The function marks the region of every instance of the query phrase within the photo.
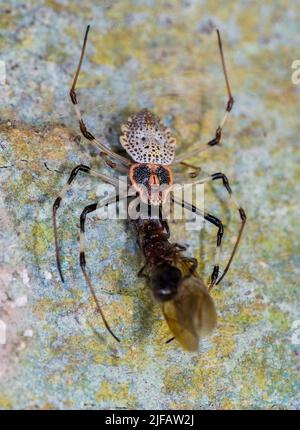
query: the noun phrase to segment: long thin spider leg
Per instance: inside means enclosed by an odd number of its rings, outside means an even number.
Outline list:
[[[64,278],[62,272],[61,265],[60,250],[58,238],[57,224],[56,217],[56,213],[59,206],[60,200],[57,198],[54,203],[53,208],[52,214],[54,234],[55,246],[56,263],[60,278],[62,283],[64,283]]]
[[[106,328],[115,340],[119,341],[120,343],[120,339],[114,334],[107,321],[105,317],[96,294],[89,275],[88,274],[86,269],[85,246],[85,223],[87,214],[93,212],[102,207],[107,207],[111,203],[118,202],[122,199],[127,198],[127,191],[126,193],[117,195],[109,196],[100,202],[89,205],[85,208],[81,214],[80,219],[80,266],[87,284],[89,288],[97,309],[98,313],[100,314],[104,324]]]
[[[237,249],[241,238],[246,221],[246,215],[242,208],[239,209],[242,220],[242,223],[240,227],[236,241],[230,257],[228,261],[222,274],[216,282],[215,285],[218,285],[222,280],[226,274],[229,269]],[[210,286],[210,290],[212,289],[214,285],[213,284],[211,288]]]
[[[185,167],[187,167],[193,169],[193,171],[188,173],[188,176],[192,178],[195,178],[199,176],[201,169],[201,167],[200,166],[196,166],[192,164],[182,161],[180,164]]]
[[[241,223],[236,241],[229,259],[222,274],[218,280],[216,278],[215,282],[210,284],[209,291],[216,285],[220,283],[229,269],[230,266],[235,254],[243,232],[247,217],[245,212],[236,199],[233,195],[232,190],[230,186],[229,181],[226,175],[220,172],[211,175],[205,178],[203,178],[190,184],[186,184],[186,186],[192,185],[191,186],[199,184],[203,184],[207,182],[217,180],[221,180],[224,187],[227,191],[231,199],[238,210],[241,219]]]
[[[64,283],[64,278],[62,272],[61,266],[60,249],[58,236],[57,225],[57,211],[59,208],[63,198],[66,193],[70,188],[72,183],[77,176],[79,172],[83,172],[99,178],[106,182],[118,187],[118,180],[116,179],[100,173],[92,169],[88,166],[84,165],[77,165],[72,171],[68,179],[67,184],[63,188],[54,202],[52,211],[54,232],[55,246],[56,262],[61,281]]]
[[[86,29],[80,57],[79,61],[72,83],[70,91],[70,97],[74,107],[77,118],[78,118],[80,130],[84,137],[94,143],[101,149],[100,156],[107,159],[107,155],[122,163],[129,166],[132,162],[128,159],[112,151],[105,145],[95,138],[94,136],[87,128],[82,117],[78,104],[77,96],[76,91],[76,86],[82,64],[85,52],[89,30],[91,26],[88,25]],[[108,166],[115,167],[111,163],[107,160]]]
[[[213,271],[211,275],[211,284],[215,283],[218,277],[219,271],[219,260],[220,252],[224,230],[223,222],[213,215],[207,212],[201,210],[194,205],[184,201],[177,200],[176,198],[172,197],[173,203],[177,204],[182,207],[202,217],[207,221],[214,225],[218,228],[217,235],[217,241],[216,248],[215,261]]]
[[[162,224],[163,225],[166,232],[165,235],[166,239],[169,239],[170,237],[170,230],[169,225],[167,219],[164,218],[163,215],[162,207],[160,205],[159,207],[159,217]]]
[[[174,164],[182,163],[184,160],[195,156],[209,148],[219,144],[221,140],[222,134],[223,129],[227,120],[229,114],[232,109],[234,102],[229,82],[224,56],[221,38],[219,30],[217,28],[216,32],[217,32],[218,43],[221,60],[223,73],[224,75],[226,87],[228,98],[227,102],[224,116],[222,120],[217,128],[215,133],[215,137],[203,145],[199,146],[194,150],[190,151],[175,158]]]
[[[212,175],[212,180],[221,179],[222,179],[223,186],[226,188],[231,198],[238,210],[240,218],[241,218],[241,224],[238,233],[237,238],[232,251],[229,259],[222,274],[219,278],[215,283],[215,285],[218,285],[224,277],[229,269],[234,257],[241,239],[242,235],[246,222],[247,218],[246,214],[244,210],[240,205],[234,196],[233,196],[231,188],[229,184],[228,178],[222,173],[216,173]],[[214,286],[214,284],[212,284],[209,289],[211,290]]]
[[[226,111],[229,112],[231,111],[234,101],[234,100],[232,96],[231,90],[229,82],[228,75],[225,62],[224,55],[223,51],[221,38],[219,30],[217,29],[218,42],[219,48],[222,64],[223,71],[225,79],[228,96],[229,98],[227,104]],[[221,125],[222,127],[222,122]]]

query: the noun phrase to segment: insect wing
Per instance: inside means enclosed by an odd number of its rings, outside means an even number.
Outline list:
[[[199,341],[203,337],[207,336],[215,328],[217,318],[214,303],[206,288],[203,284],[200,279],[193,276],[189,276],[183,280],[178,293],[175,299],[166,302],[162,304],[162,310],[167,323],[176,340],[181,344],[183,348],[189,351],[194,351],[198,350]]]

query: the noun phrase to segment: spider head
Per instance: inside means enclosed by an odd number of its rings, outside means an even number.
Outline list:
[[[173,177],[171,169],[167,166],[154,164],[132,164],[130,170],[130,179],[133,186],[138,193],[142,202],[147,205],[152,205],[156,206],[166,202],[168,195],[172,188],[173,182]]]

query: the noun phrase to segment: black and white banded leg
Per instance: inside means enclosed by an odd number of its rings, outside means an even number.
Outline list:
[[[229,181],[226,175],[220,172],[218,172],[206,177],[192,183],[191,184],[192,185],[203,184],[208,182],[217,180],[221,180],[224,187],[227,191],[231,199],[238,210],[241,221],[241,224],[238,233],[236,241],[229,259],[222,274],[219,279],[215,280],[215,282],[210,284],[210,290],[215,285],[219,284],[224,277],[227,272],[228,271],[237,249],[239,243],[243,232],[247,217],[245,212],[236,199],[233,194],[230,186]],[[217,259],[219,258],[219,251],[217,255],[216,254]],[[218,259],[215,264],[218,265]],[[186,186],[190,185],[189,183]]]
[[[60,254],[60,250],[57,229],[57,222],[56,215],[62,201],[62,200],[66,193],[70,188],[72,183],[77,176],[79,172],[83,172],[95,177],[99,178],[105,182],[109,183],[117,187],[119,182],[116,179],[100,173],[92,169],[88,166],[82,164],[75,167],[72,171],[70,175],[66,184],[58,195],[54,202],[53,207],[53,222],[55,243],[56,259],[57,266],[60,276],[62,282],[64,282],[64,278],[62,274]]]
[[[223,222],[213,215],[208,213],[201,210],[195,206],[185,201],[180,201],[173,197],[172,198],[173,203],[177,204],[183,208],[188,210],[202,217],[207,221],[214,225],[218,228],[217,235],[216,251],[215,258],[215,262],[213,270],[211,276],[209,290],[215,284],[219,274],[219,262],[220,252],[224,230]]]
[[[100,154],[106,161],[109,166],[115,168],[115,164],[110,161],[107,157],[110,157],[119,162],[127,166],[131,165],[130,164],[130,160],[112,151],[105,145],[98,140],[87,128],[82,117],[78,104],[77,96],[76,91],[76,86],[84,56],[86,47],[88,34],[90,27],[88,25],[85,34],[82,48],[79,62],[75,73],[70,91],[70,97],[74,107],[77,118],[78,118],[80,130],[84,137],[89,140],[96,144],[101,151]]]
[[[199,146],[196,149],[184,154],[175,157],[174,164],[181,163],[185,160],[189,158],[193,157],[206,150],[220,143],[223,129],[228,118],[228,116],[233,107],[234,101],[231,91],[226,68],[221,39],[219,30],[217,30],[218,43],[222,65],[223,72],[225,80],[228,97],[224,116],[222,120],[217,128],[215,133],[215,137],[206,143]]]
[[[98,313],[100,314],[104,324],[107,329],[114,339],[120,342],[119,338],[114,334],[109,325],[105,317],[101,307],[94,288],[89,275],[87,272],[86,264],[85,249],[85,226],[86,218],[88,214],[94,212],[98,209],[109,206],[109,204],[115,203],[127,197],[127,192],[123,194],[109,196],[105,198],[101,201],[97,203],[91,204],[85,207],[80,217],[80,266],[87,284],[89,288],[97,309]]]

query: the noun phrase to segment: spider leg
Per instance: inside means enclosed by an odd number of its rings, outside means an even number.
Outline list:
[[[176,181],[180,181],[180,183],[185,182],[186,182],[187,179],[194,179],[199,177],[201,171],[201,167],[190,164],[184,162],[180,162],[177,166],[179,165],[185,167],[192,169],[193,170],[187,171],[174,171],[174,177]]]
[[[179,243],[175,243],[174,246],[180,251],[186,251],[187,249],[187,247],[180,244]]]
[[[53,217],[54,237],[55,241],[56,261],[60,277],[62,282],[64,282],[64,277],[63,277],[61,268],[59,244],[57,229],[57,216],[56,218],[57,211],[60,206],[62,200],[67,191],[70,189],[72,183],[75,179],[78,173],[81,172],[87,173],[91,175],[99,178],[106,182],[111,184],[117,187],[118,185],[118,180],[103,174],[99,173],[96,171],[85,165],[77,165],[72,171],[68,179],[67,184],[63,188],[54,202],[53,207]]]
[[[192,164],[182,161],[180,164],[183,166],[187,167],[192,169],[193,171],[188,173],[188,175],[192,178],[196,178],[200,174],[201,168],[200,166],[196,166]]]
[[[189,184],[186,182],[192,179],[198,179],[200,175],[200,169],[199,167],[199,172],[195,170],[196,171],[182,172],[173,171],[174,179],[174,183],[182,185]]]
[[[234,102],[233,96],[232,95],[227,73],[222,44],[220,33],[217,28],[217,33],[219,50],[221,59],[223,73],[224,75],[226,87],[228,98],[225,110],[225,113],[223,118],[216,130],[215,137],[206,143],[200,146],[196,149],[184,154],[175,157],[174,164],[182,163],[184,160],[195,156],[209,148],[219,144],[221,140],[222,134],[223,129],[227,120],[229,114],[232,109]]]
[[[127,197],[127,191],[126,193],[117,195],[109,196],[105,198],[101,201],[97,203],[91,204],[85,207],[80,217],[80,266],[87,284],[89,288],[97,309],[98,313],[100,314],[104,324],[107,329],[116,341],[120,342],[119,338],[114,334],[105,318],[104,314],[101,307],[94,288],[86,269],[85,246],[85,227],[86,217],[89,213],[93,212],[102,207],[107,207],[111,203],[119,202],[122,199]]]
[[[162,206],[160,204],[159,209],[159,217],[162,224],[166,232],[165,234],[165,238],[168,239],[170,238],[170,231],[168,221],[163,216]]]
[[[70,97],[74,107],[77,118],[78,118],[80,130],[84,137],[89,140],[94,142],[101,150],[100,156],[106,159],[108,166],[114,167],[114,163],[108,160],[107,159],[108,156],[126,165],[130,165],[131,164],[130,160],[112,151],[105,145],[95,138],[94,136],[87,128],[82,117],[78,104],[77,96],[76,91],[76,86],[79,75],[85,52],[87,42],[88,34],[90,27],[91,26],[87,26],[84,38],[83,44],[79,61],[73,80],[70,91]]]
[[[236,241],[229,259],[222,274],[219,279],[216,279],[214,283],[211,283],[209,289],[212,290],[213,286],[219,284],[229,269],[230,266],[235,254],[241,238],[247,218],[244,210],[239,204],[235,197],[233,196],[231,187],[230,186],[229,181],[226,175],[220,172],[211,175],[207,177],[194,182],[191,185],[203,184],[210,181],[218,180],[222,180],[222,184],[227,191],[231,199],[238,210],[241,221],[241,224],[238,233]],[[189,184],[185,185],[188,186]]]
[[[145,274],[144,271],[146,269],[147,265],[147,262],[139,271],[137,274],[138,277],[143,277],[147,279],[149,282],[150,278],[149,275]]]
[[[210,285],[214,285],[218,277],[219,271],[219,262],[220,252],[224,231],[224,227],[222,222],[216,217],[208,213],[201,210],[195,206],[185,201],[176,200],[173,196],[172,198],[173,203],[177,204],[182,207],[202,217],[207,221],[214,225],[218,228],[217,237],[216,251],[215,258],[215,262],[213,270],[211,277]]]

